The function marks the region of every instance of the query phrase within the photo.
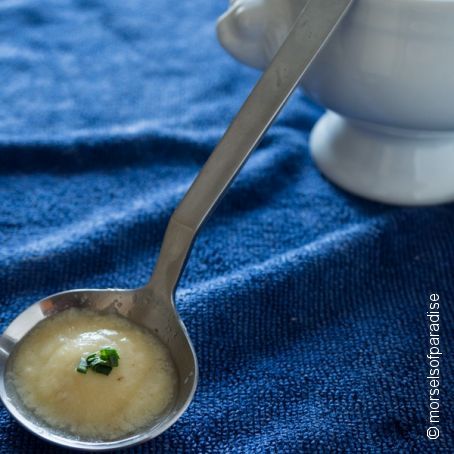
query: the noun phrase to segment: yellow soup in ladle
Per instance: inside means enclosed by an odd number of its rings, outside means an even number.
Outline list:
[[[148,425],[171,405],[176,393],[177,373],[168,349],[155,335],[124,318],[114,314],[101,314],[85,309],[68,309],[39,323],[21,342],[12,360],[9,376],[25,406],[50,426],[84,439],[111,440],[134,432]],[[95,372],[96,367],[78,371],[79,363],[95,352],[99,352],[106,347],[118,353],[117,364],[103,373]]]

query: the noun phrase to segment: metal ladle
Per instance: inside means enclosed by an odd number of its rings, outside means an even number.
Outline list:
[[[145,287],[134,290],[73,290],[56,294],[39,301],[20,314],[9,326],[0,338],[0,396],[9,412],[25,427],[43,439],[68,447],[89,450],[108,450],[128,447],[145,441],[157,436],[169,427],[181,416],[192,400],[198,382],[198,369],[196,355],[186,330],[175,309],[174,292],[196,235],[274,119],[298,84],[310,64],[350,6],[353,0],[310,0],[299,15],[292,29],[267,70],[262,76],[170,219],[155,269],[150,281]],[[13,385],[7,378],[8,360],[18,342],[39,322],[54,314],[71,307],[90,308],[97,311],[114,311],[156,333],[170,351],[179,374],[178,392],[174,403],[154,424],[126,437],[110,441],[83,440],[58,431],[36,418],[22,403]]]

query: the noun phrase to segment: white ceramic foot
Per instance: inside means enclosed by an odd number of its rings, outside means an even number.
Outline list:
[[[426,205],[454,201],[454,132],[418,132],[350,121],[332,112],[328,112],[319,120],[311,134],[310,143],[312,156],[316,164],[325,176],[346,190],[358,195],[377,201],[401,205]]]

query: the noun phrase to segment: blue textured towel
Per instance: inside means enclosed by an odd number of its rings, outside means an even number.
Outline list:
[[[322,111],[299,93],[294,96],[198,238],[177,293],[177,305],[194,342],[200,363],[200,384],[192,405],[175,426],[135,452],[422,452],[454,452],[453,391],[454,205],[412,210],[365,202],[336,188],[319,175],[308,154],[308,133]],[[215,41],[215,19],[226,6],[225,2],[145,0],[125,1],[77,0],[3,0],[0,4],[0,326],[3,330],[26,306],[49,294],[71,288],[135,287],[145,283],[153,267],[168,218],[259,75],[231,59]],[[427,440],[429,409],[428,320],[429,294],[440,294],[441,336],[440,438]],[[0,452],[44,453],[59,450],[26,433],[0,406]]]

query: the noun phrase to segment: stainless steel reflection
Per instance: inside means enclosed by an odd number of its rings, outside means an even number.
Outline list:
[[[312,0],[307,3],[270,66],[260,79],[248,98],[170,219],[155,269],[150,281],[145,287],[134,290],[74,290],[53,295],[34,304],[15,319],[0,338],[0,395],[5,405],[14,417],[28,429],[45,439],[67,447],[90,450],[108,450],[122,448],[143,442],[159,435],[178,419],[191,402],[197,385],[198,375],[197,359],[187,332],[175,309],[174,296],[176,286],[197,233],[293,91],[310,64],[351,4],[353,0]],[[8,364],[17,343],[38,323],[48,317],[70,307],[90,308],[97,311],[116,312],[155,332],[170,350],[179,374],[179,388],[174,404],[153,424],[130,436],[111,441],[81,440],[47,426],[24,407],[12,384],[7,378]]]

